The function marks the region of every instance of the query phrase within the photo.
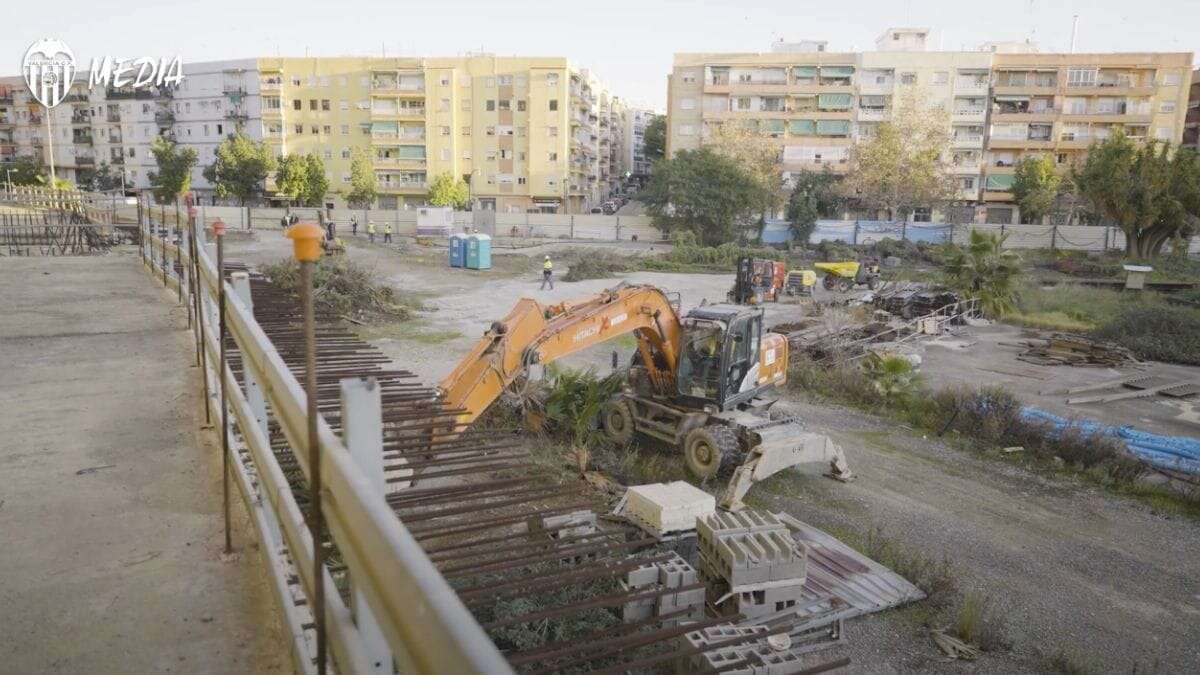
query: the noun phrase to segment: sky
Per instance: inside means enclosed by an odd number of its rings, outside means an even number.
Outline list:
[[[996,0],[986,3],[963,0],[822,0],[664,1],[444,0],[440,2],[361,0],[299,0],[256,7],[244,0],[170,0],[105,3],[94,0],[55,0],[48,9],[40,3],[4,0],[6,29],[0,37],[0,74],[17,75],[25,49],[39,37],[60,38],[71,46],[83,70],[93,56],[164,57],[178,55],[186,62],[275,55],[292,56],[382,55],[443,56],[482,51],[499,55],[564,56],[577,66],[591,69],[616,94],[635,104],[664,110],[667,79],[675,52],[766,52],[773,40],[827,39],[830,51],[871,50],[879,33],[891,26],[932,27],[934,44],[946,49],[972,49],[986,41],[1034,39],[1044,51],[1068,51],[1073,15],[1080,15],[1076,51],[1200,51],[1200,0]]]

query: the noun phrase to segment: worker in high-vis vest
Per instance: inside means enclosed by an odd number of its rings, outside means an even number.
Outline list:
[[[370,242],[374,243],[375,239],[376,227],[373,220],[369,220],[367,227],[367,232]]]
[[[551,290],[554,288],[553,279],[553,264],[549,255],[545,255],[542,270],[542,282],[539,290],[544,290],[548,283]]]
[[[384,243],[391,243],[392,239],[392,225],[388,222],[384,227]]]

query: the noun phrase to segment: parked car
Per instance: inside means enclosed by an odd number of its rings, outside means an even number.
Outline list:
[[[595,207],[590,210],[590,213],[595,214],[603,214],[603,210],[599,207]]]

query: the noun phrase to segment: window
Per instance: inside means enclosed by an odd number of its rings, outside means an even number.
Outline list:
[[[203,135],[208,137],[209,133],[209,127],[206,123],[202,125],[203,131]]]
[[[343,173],[342,176],[342,182],[345,183],[350,183],[351,181],[351,174],[347,173]]]
[[[680,100],[680,110],[691,110],[695,109],[696,103],[695,99],[691,98],[684,98]]]
[[[471,149],[463,149],[460,157],[464,160],[471,160]]]
[[[296,124],[294,128],[296,134],[303,134],[303,128],[304,128],[302,124]]]
[[[520,126],[516,128],[516,135],[519,137],[526,137],[526,126]]]
[[[311,133],[314,135],[319,135],[320,131],[320,129],[318,125],[312,125],[311,128]]]
[[[559,73],[546,73],[546,81],[547,85],[552,86],[557,85],[559,81]]]
[[[515,78],[515,85],[520,87],[524,87],[527,83],[527,78],[523,75],[517,75]]]
[[[345,100],[339,100],[339,109],[343,111],[349,110],[349,102]]]
[[[558,158],[558,153],[556,152],[549,152],[548,155],[548,161],[554,163],[552,162],[557,162]]]
[[[913,209],[912,222],[931,222],[931,209],[928,207],[917,207]]]
[[[325,135],[329,135],[332,133],[330,125],[323,125],[321,133]]]
[[[291,79],[292,86],[301,86],[301,79],[297,76],[293,76]]]
[[[1176,102],[1169,102],[1163,101],[1160,106],[1160,113],[1174,113],[1176,110]]]
[[[471,126],[467,125],[461,127],[461,135],[466,136],[471,136]]]
[[[349,135],[350,131],[350,128],[348,124],[341,124],[339,130],[341,135]]]
[[[486,80],[486,87],[490,88],[494,88],[496,86],[496,82],[494,77],[487,77]]]
[[[451,132],[451,128],[448,126],[439,126],[439,132],[441,136],[450,136]]]
[[[550,99],[548,103],[550,111],[558,111],[558,99]]]
[[[357,104],[358,109],[363,110],[370,110],[370,100],[360,100]]]
[[[526,157],[526,153],[523,151],[519,151],[515,154],[517,154],[517,160],[520,161],[525,161]]]
[[[223,135],[223,125],[221,124],[217,124],[216,127],[216,134],[219,135]]]
[[[1170,127],[1157,127],[1155,130],[1155,139],[1163,141],[1167,141],[1171,140],[1172,136],[1172,131]]]
[[[502,86],[508,86],[512,85],[512,75],[499,75],[498,78],[498,84]]]
[[[329,85],[329,78],[326,76],[322,76],[319,81],[321,87],[328,87]]]
[[[752,101],[750,97],[739,97],[734,100],[734,111],[747,111],[751,109]]]
[[[323,153],[324,159],[332,159],[332,151],[327,149]]]
[[[316,111],[318,108],[318,99],[309,99],[309,111]]]
[[[293,99],[293,109],[297,111],[302,110],[302,101],[299,99]]]
[[[471,99],[462,99],[461,103],[461,107],[462,111],[467,112],[471,111]]]
[[[960,189],[966,191],[974,191],[976,188],[976,177],[972,176],[962,177],[960,183]]]
[[[352,155],[350,148],[343,148],[341,151],[341,159],[350,159]]]
[[[490,112],[495,111],[495,100],[491,99],[485,100],[485,107],[486,111]]]
[[[1163,77],[1163,86],[1174,86],[1179,85],[1181,81],[1181,77],[1179,73],[1166,73]]]
[[[512,150],[501,149],[499,152],[499,158],[504,159],[512,159]]]
[[[522,176],[517,178],[517,184],[522,185],[526,184],[526,178]]]
[[[507,99],[502,99],[498,101],[498,109],[502,111],[506,111],[511,110],[511,101]]]
[[[917,73],[907,72],[905,73],[901,73],[900,78],[901,84],[906,85],[915,85],[917,82]]]
[[[490,136],[494,136],[495,134],[495,127],[493,126],[487,126],[485,129],[485,135]]]
[[[1070,87],[1090,87],[1096,85],[1097,73],[1097,69],[1091,68],[1070,68],[1068,71],[1068,78],[1067,85]]]
[[[548,129],[548,137],[558,137],[558,126],[549,126]]]
[[[449,112],[451,109],[451,99],[447,98],[440,99],[439,108],[438,107],[439,112]]]
[[[949,73],[946,71],[938,71],[933,74],[933,85],[944,85],[948,83],[949,79]]]
[[[517,112],[526,112],[526,100],[521,99],[517,101]]]
[[[443,148],[441,151],[441,161],[449,161],[451,158],[451,152],[449,148]]]
[[[683,83],[688,84],[694,84],[696,81],[696,77],[694,73],[686,73],[682,75],[682,79]]]
[[[441,86],[450,86],[450,79],[449,75],[442,75],[439,81]]]
[[[331,111],[330,99],[321,99],[321,111]]]

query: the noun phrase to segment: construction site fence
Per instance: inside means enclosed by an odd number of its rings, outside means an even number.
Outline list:
[[[228,434],[233,479],[253,522],[292,649],[297,672],[316,673],[313,629],[314,547],[304,514],[272,449],[271,435],[282,433],[306,479],[311,477],[307,437],[306,395],[300,383],[254,318],[250,285],[244,272],[223,280],[218,277],[215,244],[208,242],[203,229],[196,229],[198,278],[196,282],[187,228],[177,230],[152,214],[141,224],[140,253],[152,279],[165,285],[182,304],[198,293],[200,309],[192,324],[205,355],[209,413],[219,429],[221,416],[220,383],[226,387],[231,424]],[[346,566],[352,591],[350,603],[344,601],[327,569],[325,573],[325,610],[330,660],[338,673],[456,673],[512,673],[511,668],[372,483],[371,466],[360,464],[322,416],[317,422],[324,493],[322,510],[332,539]],[[240,352],[244,370],[241,384],[228,366],[220,372],[218,292],[223,285],[228,335]],[[373,421],[374,428],[355,428],[354,437],[382,433],[381,421]],[[343,407],[347,406],[346,390],[364,380],[343,381]],[[279,426],[268,424],[268,410]]]
[[[968,242],[972,230],[1005,235],[1004,248],[1019,249],[1042,249],[1090,251],[1125,250],[1126,241],[1124,232],[1119,227],[1079,225],[1072,226],[1056,225],[967,223],[963,224],[923,223],[892,221],[868,221],[818,220],[809,242],[815,244],[824,241],[838,241],[854,245],[870,245],[886,239],[934,244],[952,243],[963,244]],[[1200,237],[1193,237],[1189,243],[1189,255],[1200,255]]]

